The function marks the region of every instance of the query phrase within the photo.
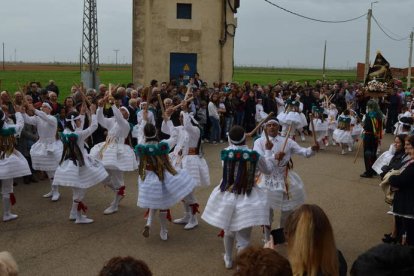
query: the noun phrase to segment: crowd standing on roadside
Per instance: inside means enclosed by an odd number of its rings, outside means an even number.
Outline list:
[[[389,95],[371,99],[365,96],[363,84],[344,81],[307,83],[284,82],[262,85],[245,83],[204,83],[197,74],[186,83],[150,81],[149,86],[137,87],[131,83],[124,85],[99,85],[98,91],[74,85],[62,104],[58,102],[59,88],[52,79],[44,89],[38,82],[33,82],[13,94],[8,91],[0,92],[0,174],[4,222],[19,218],[10,210],[17,201],[12,189],[20,176],[25,184],[48,178],[51,189],[43,196],[56,202],[60,199],[59,186],[72,188],[73,196],[69,219],[78,224],[86,224],[94,222],[86,214],[87,207],[84,200],[87,189],[100,183],[109,186],[114,193],[114,199],[103,213],[108,216],[119,211],[119,205],[125,194],[124,172],[138,170],[138,206],[147,209],[142,235],[147,239],[152,231],[152,221],[157,211],[160,219],[160,239],[168,240],[167,221],[183,225],[188,231],[198,225],[199,203],[193,194],[196,187],[210,185],[209,169],[203,154],[202,143],[218,145],[228,141],[229,146],[222,151],[223,179],[213,191],[201,217],[210,224],[222,230],[225,268],[233,268],[233,243],[246,261],[260,253],[275,259],[280,257],[264,251],[249,249],[252,226],[263,226],[265,242],[272,241],[271,230],[274,211],[281,211],[280,227],[285,227],[289,246],[288,262],[294,275],[345,275],[347,269],[341,252],[337,250],[328,218],[318,206],[305,205],[304,182],[292,169],[291,154],[309,157],[329,146],[339,145],[341,154],[352,151],[362,142],[365,170],[360,176],[370,178],[380,174],[383,179],[383,186],[392,208],[390,212],[395,218],[392,232],[384,236],[384,242],[414,246],[414,186],[410,183],[414,173],[413,103],[414,88],[405,92],[397,82]],[[383,131],[396,135],[395,144],[377,160]],[[305,219],[309,220],[324,221],[325,234],[316,233],[310,238],[319,241],[313,243],[304,236],[311,222]],[[170,208],[181,200],[185,216],[172,220]],[[313,139],[313,147],[301,148],[296,140]],[[306,257],[298,244],[310,242],[308,252],[316,252]],[[246,146],[247,136],[257,137],[252,150]],[[251,269],[238,261],[241,276],[243,269]]]

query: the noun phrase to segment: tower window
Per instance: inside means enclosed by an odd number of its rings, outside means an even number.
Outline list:
[[[192,4],[182,3],[177,3],[177,19],[192,19]]]

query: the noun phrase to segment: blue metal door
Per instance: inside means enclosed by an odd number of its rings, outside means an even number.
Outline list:
[[[170,53],[170,80],[175,80],[179,83],[188,84],[189,78],[194,76],[197,71],[197,54],[191,53],[193,54],[183,53]]]

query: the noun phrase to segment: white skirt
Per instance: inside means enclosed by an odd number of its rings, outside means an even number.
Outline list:
[[[164,171],[165,180],[161,182],[156,174],[151,171],[146,171],[146,176],[143,182],[139,176],[138,180],[138,191],[139,189],[137,205],[142,208],[159,209],[168,209],[180,201],[191,192],[192,192],[195,186],[194,180],[183,170],[179,170],[176,175],[172,175],[168,172]]]
[[[102,156],[100,151],[105,144],[105,142],[100,142],[102,143],[97,144],[91,149],[90,154],[93,158],[100,160],[106,169],[125,171],[135,171],[138,167],[136,156],[133,150],[129,145],[117,143],[110,143],[107,148],[103,151]]]
[[[391,160],[394,155],[391,151],[386,151],[380,155],[377,159],[372,166],[372,168],[377,174],[381,174],[382,172],[382,167],[389,164]]]
[[[207,164],[206,160],[198,155],[186,155],[182,160],[182,166],[195,181],[197,187],[198,186],[206,186],[210,185],[210,181],[209,168]]]
[[[352,132],[339,129],[335,129],[335,130],[333,133],[333,138],[337,143],[348,144],[352,144],[354,141],[351,135],[351,133]]]
[[[286,119],[287,113],[283,112],[279,113],[277,116],[277,120],[278,118],[279,123],[284,124],[286,124]]]
[[[63,161],[61,165],[59,165],[56,171],[54,178],[53,185],[68,186],[68,187],[83,188],[85,189],[96,185],[105,180],[108,174],[102,164],[98,160],[94,159],[88,155],[84,155],[85,162],[84,166],[80,167],[74,164],[72,160],[67,160]]]
[[[250,194],[251,195],[238,195],[233,193],[220,191],[220,184],[212,191],[201,218],[211,225],[226,231],[238,231],[242,229],[254,226],[269,225],[269,212],[270,208],[266,192],[254,186]]]
[[[351,136],[359,136],[361,135],[363,131],[363,127],[360,125],[355,125],[352,130],[351,134],[353,135]]]
[[[304,184],[301,178],[296,172],[289,170],[287,178],[288,178],[289,188],[289,198],[285,191],[285,187],[284,180],[281,180],[280,175],[261,175],[258,181],[258,187],[264,190],[267,194],[270,206],[272,209],[277,210],[287,211],[292,210],[301,205],[305,203],[306,198]]]
[[[5,157],[4,159],[0,159],[0,179],[8,179],[20,177],[28,175],[31,175],[31,171],[27,161],[25,157],[19,152],[19,151],[15,150],[14,151],[9,157]]]
[[[295,126],[296,128],[300,128],[303,127],[304,122],[302,117],[300,113],[296,112],[288,112],[285,119],[286,123],[286,124],[290,125],[291,124]],[[307,125],[307,121],[306,124],[304,125]],[[306,117],[305,120],[306,122]]]
[[[308,124],[308,122],[304,113],[300,112],[302,113],[299,113],[301,119],[301,123],[299,127],[298,125],[298,128],[302,128],[307,126]]]
[[[58,166],[60,161],[62,157],[63,148],[63,144],[59,139],[51,143],[39,142],[34,143],[30,150],[30,153],[32,161],[32,165],[33,169],[37,170],[46,171],[55,171]]]

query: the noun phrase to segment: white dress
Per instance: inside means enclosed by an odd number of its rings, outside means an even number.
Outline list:
[[[265,191],[269,199],[269,203],[272,209],[286,211],[292,210],[304,203],[306,198],[304,184],[299,175],[292,170],[287,168],[287,166],[292,154],[296,154],[309,157],[315,154],[310,148],[304,148],[300,146],[294,141],[289,138],[284,151],[285,152],[285,156],[280,162],[276,161],[272,169],[271,173],[265,174],[260,174],[257,182],[259,187]],[[273,138],[269,136],[269,138],[273,144],[272,155],[276,154],[282,150],[285,139],[286,138],[279,136]],[[262,137],[255,141],[253,149],[262,154],[265,148],[266,138]],[[286,182],[289,184],[286,187]]]
[[[26,114],[22,115],[24,116],[25,123],[36,126],[39,137],[39,140],[31,146],[30,153],[32,161],[32,166],[35,170],[50,171],[55,171],[62,157],[63,145],[60,139],[56,139],[57,124],[57,120],[54,116],[50,115],[38,110],[35,110],[35,116],[29,116]]]
[[[118,108],[113,105],[112,108],[114,117],[105,119],[102,108],[98,108],[97,113],[97,117],[98,123],[108,130],[107,140],[96,145],[91,149],[90,154],[93,158],[100,160],[106,169],[125,171],[132,171],[137,170],[138,166],[135,154],[131,146],[125,144],[125,140],[128,136],[130,130],[130,126],[127,120],[124,119],[122,114]]]
[[[327,120],[322,121],[322,120],[318,118],[314,118],[313,120],[313,125],[315,128],[315,130],[313,130],[312,125],[312,124],[310,124],[311,128],[312,131],[315,131],[315,134],[317,142],[321,142],[325,137],[327,133],[328,128],[328,124]]]
[[[8,179],[20,177],[27,175],[31,175],[30,168],[26,159],[20,152],[14,149],[12,153],[8,156],[6,156],[2,159],[0,159],[0,179]],[[22,115],[19,111],[15,113],[16,119],[16,124],[8,124],[5,122],[2,129],[3,131],[11,128],[15,128],[15,136],[19,135],[24,126],[24,120]]]
[[[328,117],[327,119],[328,123],[328,129],[333,131],[334,130],[335,130],[337,126],[337,122],[336,118],[338,113],[337,109],[328,109],[327,113]]]
[[[77,144],[82,153],[85,163],[81,168],[71,160],[68,159],[63,161],[58,167],[55,174],[53,185],[67,186],[77,188],[81,188],[85,189],[93,186],[103,181],[108,175],[108,174],[101,162],[89,155],[84,147],[86,139],[97,129],[98,125],[96,115],[92,115],[91,125],[87,129],[83,130],[79,128],[73,132],[66,128],[63,133],[65,135],[72,133],[77,134]]]
[[[197,186],[206,186],[210,185],[210,179],[209,168],[205,159],[200,153],[196,154],[189,154],[189,149],[197,149],[200,137],[200,129],[192,124],[190,115],[184,111],[183,116],[183,126],[174,127],[171,120],[162,123],[161,131],[169,135],[175,131],[178,135],[175,145],[170,146],[175,148],[169,155],[173,166],[178,169],[185,169],[191,177],[195,180]]]
[[[354,141],[351,135],[351,131],[349,130],[342,129],[336,128],[333,133],[333,138],[337,143],[348,144],[353,144]],[[340,115],[338,118],[338,125],[339,123],[340,118],[345,119],[351,118],[348,116]]]
[[[146,175],[143,181],[139,175],[138,180],[138,198],[137,205],[142,208],[157,209],[168,209],[179,202],[193,190],[196,184],[194,180],[189,176],[185,170],[177,170],[177,174],[173,175],[164,169],[164,181],[160,181],[157,175],[151,170],[146,170]]]
[[[222,192],[219,185],[212,191],[201,218],[211,225],[227,231],[238,231],[248,227],[264,225],[269,225],[269,205],[267,196],[265,191],[253,186],[251,193],[249,195],[245,194],[238,194],[227,191]],[[270,173],[272,166],[270,159],[270,152],[268,150],[266,158],[269,158],[268,160],[261,156],[257,165],[257,169],[266,173]],[[225,149],[228,150],[236,150],[238,149],[251,151],[245,146],[236,146],[232,145]]]

